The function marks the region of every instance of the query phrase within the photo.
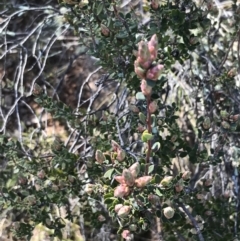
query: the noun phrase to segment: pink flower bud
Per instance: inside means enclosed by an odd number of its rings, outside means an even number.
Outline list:
[[[212,185],[213,184],[213,180],[211,179],[207,179],[204,183],[204,185],[208,187]]]
[[[68,176],[68,179],[72,184],[75,180],[75,176],[69,175]]]
[[[110,33],[110,30],[103,24],[101,24],[101,32],[104,36],[108,37]]]
[[[124,177],[122,176],[115,176],[114,179],[121,184],[126,184],[125,181]]]
[[[114,191],[114,197],[117,197],[122,198],[129,195],[130,191],[129,187],[126,185],[122,184],[118,186],[117,186]]]
[[[111,143],[113,150],[117,152],[118,149],[121,149],[121,147],[118,143],[113,140],[111,140]]]
[[[133,164],[129,169],[129,170],[134,178],[136,178],[140,172],[140,166],[139,162],[137,162]]]
[[[131,207],[129,206],[124,206],[122,207],[121,207],[117,214],[120,218],[124,218],[128,216],[131,210]]]
[[[168,219],[170,219],[174,216],[175,212],[173,208],[169,207],[167,207],[163,209],[164,216]]]
[[[175,188],[176,192],[181,192],[183,190],[184,186],[183,179],[180,179],[176,185],[175,184]]]
[[[201,200],[204,199],[204,195],[200,193],[197,193],[196,195],[197,199]]]
[[[145,129],[145,127],[139,123],[138,124],[137,130],[142,133]]]
[[[231,196],[229,191],[225,191],[223,195],[224,198],[229,198]]]
[[[159,6],[158,0],[152,0],[151,3],[151,5],[152,9],[157,10]]]
[[[152,101],[149,106],[149,111],[151,114],[155,112],[158,108],[158,106],[156,101]]]
[[[134,105],[129,105],[129,110],[135,113],[139,113],[140,111],[138,107]]]
[[[191,37],[189,40],[190,44],[193,45],[197,43],[198,43],[198,38],[196,37]]]
[[[37,174],[37,176],[41,179],[43,179],[44,178],[46,174],[44,170],[40,170]]]
[[[152,62],[151,57],[149,60],[145,60],[140,57],[138,57],[136,61],[138,64],[140,66],[144,69],[146,70],[151,66]]]
[[[129,230],[123,230],[122,235],[121,233],[122,238],[127,240],[128,241],[132,240],[132,236]]]
[[[19,185],[25,185],[27,182],[27,178],[23,177],[19,177],[18,182]]]
[[[205,212],[205,215],[210,216],[214,213],[213,212],[209,210]]]
[[[150,54],[148,46],[148,43],[144,41],[140,41],[142,42],[139,42],[138,49],[138,56],[141,60],[141,62],[145,62],[149,60],[150,60]]]
[[[151,195],[148,195],[148,199],[151,204],[155,205],[155,206],[159,204],[160,200],[159,196],[153,194],[149,194]]]
[[[236,115],[230,115],[229,119],[231,120],[229,121],[235,122],[239,120],[240,119],[240,115],[238,114]]]
[[[232,78],[236,76],[237,74],[237,69],[235,68],[233,68],[229,70],[227,74],[228,76]]]
[[[98,217],[98,221],[103,222],[107,219],[102,215],[99,215]]]
[[[118,204],[114,206],[116,207],[114,209],[117,214],[118,212],[123,206],[122,204]]]
[[[153,61],[157,58],[158,48],[158,41],[157,36],[155,33],[151,38],[149,42],[148,43],[148,48],[151,56],[151,60]]]
[[[140,67],[138,61],[137,63],[137,59],[134,63],[134,70],[138,77],[141,79],[145,78],[145,76],[146,70]]]
[[[99,150],[97,150],[95,156],[96,161],[100,164],[101,164],[105,161],[105,157],[103,153]]]
[[[124,160],[126,156],[126,152],[124,150],[120,149],[117,150],[117,155],[116,159],[119,161],[123,161]]]
[[[182,176],[182,179],[185,180],[185,181],[190,179],[191,177],[191,172],[189,171],[185,171]]]
[[[128,169],[124,169],[122,175],[124,177],[125,183],[129,186],[133,186],[134,184],[135,179],[134,178],[130,171]]]
[[[154,34],[151,38],[149,42],[148,40],[148,47],[151,46],[152,46],[157,49],[158,47],[158,39],[156,34]],[[157,2],[159,1],[157,0],[152,0],[153,3],[154,1]]]
[[[163,70],[164,66],[159,64],[151,68],[147,71],[146,78],[152,80],[158,80],[158,79],[160,75]]]
[[[230,125],[227,121],[223,121],[221,124],[224,129],[230,129]]]
[[[173,179],[173,177],[172,176],[168,176],[164,178],[160,183],[160,188],[164,188],[168,187],[171,183]]]
[[[42,94],[43,93],[43,89],[37,84],[35,82],[33,90],[33,94],[34,96],[38,96]]]
[[[144,176],[142,177],[141,177],[135,180],[135,183],[136,187],[141,188],[145,187],[152,179],[152,176]]]
[[[138,57],[138,51],[137,50],[133,50],[132,53],[135,57]]]
[[[142,92],[145,96],[149,96],[150,95],[152,91],[152,87],[147,85],[147,83],[145,79],[142,79],[141,86],[141,90]]]

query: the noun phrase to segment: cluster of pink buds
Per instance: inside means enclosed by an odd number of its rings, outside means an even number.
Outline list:
[[[121,147],[118,143],[113,140],[111,142],[113,151],[111,152],[102,153],[102,151],[101,150],[97,150],[95,154],[95,158],[96,160],[99,164],[103,164],[103,163],[106,159],[105,155],[110,155],[112,161],[118,160],[120,162],[124,160],[126,156],[126,153]]]
[[[123,161],[125,159],[126,155],[126,153],[121,147],[118,143],[113,140],[111,142],[112,148],[114,152],[116,155],[116,159],[119,161]]]
[[[115,179],[120,185],[116,187],[115,191],[114,189],[114,196],[117,197],[122,198],[127,196],[130,194],[131,190],[134,186],[138,188],[142,188],[144,187],[151,181],[152,177],[150,176],[145,176],[137,178],[137,177],[140,172],[140,164],[137,162],[127,169],[124,169],[121,176],[115,176]]]
[[[164,67],[163,65],[154,63],[157,57],[158,49],[158,40],[156,35],[157,34],[153,35],[149,42],[143,41],[140,42],[138,48],[137,58],[134,64],[135,73],[136,73],[138,77],[142,79],[141,87],[142,93],[146,96],[151,94],[152,88],[152,87],[147,85],[147,83],[146,79],[152,80],[153,81],[157,81]]]

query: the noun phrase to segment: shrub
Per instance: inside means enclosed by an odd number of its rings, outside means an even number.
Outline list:
[[[45,46],[43,60],[37,59],[33,64],[39,64],[40,70],[29,86],[25,83],[35,102],[54,117],[65,123],[69,135],[66,142],[56,137],[51,146],[40,139],[39,145],[34,148],[23,138],[20,120],[18,123],[19,136],[17,140],[6,135],[0,138],[3,162],[1,174],[1,188],[0,205],[4,215],[12,211],[20,215],[12,227],[12,233],[18,237],[31,237],[35,225],[45,226],[51,236],[57,237],[61,240],[69,240],[75,232],[75,240],[82,238],[85,227],[103,229],[110,225],[111,229],[116,229],[120,239],[131,240],[155,226],[157,231],[157,240],[237,240],[239,235],[238,200],[239,187],[238,182],[238,137],[239,101],[236,68],[238,58],[234,46],[238,41],[239,8],[234,1],[230,18],[216,18],[217,7],[207,2],[200,6],[192,1],[168,1],[164,3],[153,0],[139,4],[141,17],[133,6],[129,9],[118,1],[70,1],[64,0],[56,7],[44,7],[44,18],[40,23],[47,27],[47,19],[52,18],[57,22],[58,28],[73,28],[78,39],[80,48],[96,58],[106,73],[100,85],[106,80],[116,84],[115,97],[103,110],[100,115],[96,116],[96,110],[91,109],[92,98],[87,109],[79,108],[81,100],[79,97],[77,108],[73,110],[61,101],[50,96],[46,88],[43,72],[48,67],[45,62],[51,60],[47,54],[51,41]],[[23,77],[14,78],[15,102],[9,112],[3,114],[2,132],[4,132],[10,112],[14,110],[19,121],[18,101],[27,95],[23,88]],[[7,59],[11,49],[21,52],[28,48],[22,40],[18,50],[18,44],[9,46],[5,43],[6,51],[2,51],[1,57]],[[230,26],[223,36],[216,35],[226,24]],[[96,237],[106,240],[105,236],[102,231]],[[39,139],[41,127],[36,134],[32,139]],[[176,161],[184,163],[176,170]],[[115,100],[114,110],[107,111]],[[36,39],[26,43],[34,46]],[[11,29],[12,25],[6,25],[5,30]],[[97,91],[93,101],[98,101]],[[224,12],[225,16],[229,17],[230,12]],[[124,98],[127,89],[129,98]],[[12,20],[8,15],[4,21]],[[35,7],[34,12],[42,9]],[[28,55],[24,61],[30,60]],[[185,168],[188,162],[190,168]],[[81,230],[81,235],[75,230]],[[19,13],[26,13],[24,9]]]

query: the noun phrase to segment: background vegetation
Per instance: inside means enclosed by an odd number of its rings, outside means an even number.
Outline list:
[[[0,2],[0,76],[1,80],[0,97],[0,163],[1,167],[0,184],[0,240],[7,240],[200,240],[239,240],[239,234],[239,88],[239,43],[240,9],[238,1],[110,1],[106,0],[82,1],[19,1]],[[140,44],[149,41],[155,33],[158,40],[157,54],[148,69],[158,64],[165,66],[157,81],[147,79],[147,86],[152,88],[151,95],[146,95],[140,86],[142,79],[136,70],[136,59],[141,55],[139,49]]]

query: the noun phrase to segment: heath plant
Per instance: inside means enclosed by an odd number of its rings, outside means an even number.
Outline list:
[[[1,126],[0,147],[1,166],[0,185],[0,206],[2,223],[12,216],[12,224],[0,231],[10,229],[11,235],[19,239],[29,240],[38,226],[48,231],[49,238],[61,240],[89,240],[94,230],[99,230],[94,238],[108,241],[111,232],[117,234],[117,240],[132,240],[152,229],[158,240],[239,240],[239,234],[239,128],[239,87],[237,70],[239,63],[239,6],[235,0],[231,5],[232,15],[217,3],[184,0],[164,1],[128,1],[102,0],[65,0],[56,5],[40,7],[12,6],[7,5],[0,23],[4,30],[0,37],[4,47],[0,51],[4,67],[1,90]],[[95,58],[97,64],[104,74],[95,84],[97,90],[86,100],[81,99],[82,87],[78,90],[76,109],[70,108],[56,94],[66,79],[51,72],[56,62],[50,58],[58,54],[53,47],[58,41],[76,55],[87,53]],[[53,119],[61,122],[69,135],[64,138],[56,134],[51,144],[44,139],[44,121],[37,120],[37,128],[27,130],[23,136],[23,123],[19,109],[23,104],[37,117],[33,106],[37,105],[42,108],[41,114],[50,113]],[[107,106],[93,109],[93,101],[98,102],[98,93],[113,83],[117,86]],[[15,17],[20,18],[26,14],[34,23],[26,26],[24,35],[16,31]],[[17,122],[17,134],[8,133],[6,127],[13,112]],[[6,67],[17,60],[15,75]],[[61,66],[65,72],[71,71],[72,57],[68,67]],[[69,44],[69,34],[74,34],[75,44]],[[35,19],[28,13],[33,11],[41,12]],[[14,96],[10,109],[7,97]],[[87,86],[94,70],[84,82]],[[107,90],[105,99],[110,99]]]

